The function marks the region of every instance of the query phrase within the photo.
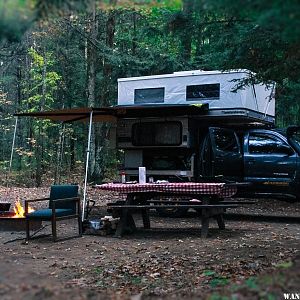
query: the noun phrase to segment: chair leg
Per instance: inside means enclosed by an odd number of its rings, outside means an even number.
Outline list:
[[[80,203],[80,199],[78,199],[77,204],[78,221],[79,236],[81,237],[83,232],[82,215],[84,213],[81,208]],[[95,201],[91,201],[93,202],[93,206],[95,205]],[[89,213],[87,210],[87,218]]]
[[[53,219],[52,222],[52,231],[53,241],[56,242],[57,238],[56,223],[56,219]]]
[[[29,219],[26,218],[25,222],[26,224],[26,240],[27,242],[30,238],[30,228]]]
[[[82,234],[82,220],[80,214],[78,217],[78,223],[79,235],[81,238]]]

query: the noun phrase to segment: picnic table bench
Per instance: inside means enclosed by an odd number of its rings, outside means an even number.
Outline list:
[[[158,208],[188,208],[201,209],[201,237],[207,237],[209,228],[209,220],[212,218],[216,219],[220,229],[225,229],[225,224],[223,216],[226,209],[238,207],[239,201],[224,201],[224,198],[233,196],[237,191],[237,185],[222,183],[196,183],[188,182],[188,183],[140,184],[108,184],[96,185],[95,188],[122,193],[127,195],[126,200],[110,203],[106,206],[113,212],[114,217],[121,217],[115,235],[117,237],[121,237],[124,233],[135,231],[136,227],[132,213],[141,213],[144,228],[149,229],[150,225],[149,210]],[[152,198],[161,197],[182,197],[186,198],[190,197],[193,201],[157,200]],[[251,203],[243,201],[246,204]]]

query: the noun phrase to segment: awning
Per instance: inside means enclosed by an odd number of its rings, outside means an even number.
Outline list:
[[[42,112],[33,112],[17,113],[13,116],[23,117],[27,116],[55,121],[68,122],[73,122],[77,121],[86,122],[89,120],[91,112],[93,112],[93,122],[116,122],[117,118],[161,117],[179,116],[188,115],[197,115],[202,114],[208,111],[208,104],[204,104],[202,105],[151,105],[129,106],[119,106],[95,108],[79,108],[55,110]]]
[[[93,112],[93,122],[116,122],[116,118],[111,108],[92,108],[86,107],[88,108],[78,108],[66,109],[56,110],[41,112],[33,112],[17,113],[13,116],[22,117],[31,117],[43,119],[48,119],[53,121],[70,122],[80,121],[83,122],[88,122],[90,117],[91,112]]]

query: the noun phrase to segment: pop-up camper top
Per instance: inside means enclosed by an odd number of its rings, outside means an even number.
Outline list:
[[[270,87],[260,84],[249,85],[235,91],[236,86],[240,81],[251,76],[251,72],[246,70],[235,70],[226,72],[214,71],[199,71],[177,72],[173,74],[118,79],[118,109],[124,108],[124,117],[120,114],[118,115],[117,130],[117,147],[124,150],[125,158],[124,170],[131,179],[135,178],[139,166],[146,166],[148,176],[153,176],[157,179],[162,178],[177,177],[193,180],[199,175],[200,149],[209,127],[215,126],[228,128],[232,127],[236,128],[254,126],[273,126],[275,113],[274,87]],[[233,139],[238,138],[233,135]]]
[[[274,122],[275,112],[274,86],[269,87],[263,84],[252,84],[236,90],[237,85],[243,80],[248,80],[252,73],[246,70],[233,70],[228,72],[212,71],[195,71],[177,72],[172,74],[138,77],[126,78],[118,79],[118,105],[124,106],[169,105],[186,105],[209,104],[208,116],[245,116],[257,119],[264,122]]]

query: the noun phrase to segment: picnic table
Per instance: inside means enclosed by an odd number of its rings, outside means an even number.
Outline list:
[[[120,237],[126,232],[131,232],[135,230],[136,226],[132,214],[135,212],[140,212],[142,216],[144,228],[150,229],[149,210],[157,207],[164,208],[177,208],[181,207],[188,208],[195,208],[201,211],[201,237],[207,237],[209,226],[209,222],[210,218],[215,218],[220,229],[225,229],[225,224],[223,216],[226,209],[239,206],[236,201],[224,201],[224,198],[231,197],[236,194],[238,184],[227,183],[201,182],[197,183],[193,182],[186,182],[182,183],[154,183],[136,184],[128,183],[129,184],[110,183],[94,186],[95,188],[103,190],[117,192],[127,195],[125,201],[119,201],[108,204],[108,208],[120,217],[115,236]],[[175,201],[153,200],[158,196],[191,198],[191,201]]]

